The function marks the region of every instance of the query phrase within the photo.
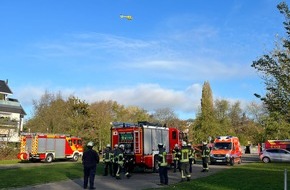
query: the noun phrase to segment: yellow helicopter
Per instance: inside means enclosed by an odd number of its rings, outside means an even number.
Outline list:
[[[128,15],[126,15],[120,14],[120,18],[124,19],[122,18],[124,18],[128,20],[132,20],[134,18],[132,16]]]

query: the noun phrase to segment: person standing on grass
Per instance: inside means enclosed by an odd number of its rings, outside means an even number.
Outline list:
[[[93,149],[94,144],[90,141],[87,145],[87,150],[83,153],[82,160],[84,171],[84,189],[87,189],[88,185],[88,181],[89,183],[89,189],[97,189],[94,187],[94,183],[95,177],[97,164],[99,163],[99,157],[98,153],[94,150]]]

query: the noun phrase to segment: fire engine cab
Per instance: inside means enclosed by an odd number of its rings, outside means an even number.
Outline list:
[[[265,141],[264,146],[265,149],[276,148],[289,150],[290,152],[290,140],[288,139],[286,140],[269,140]]]
[[[212,149],[210,153],[210,162],[211,164],[220,163],[224,163],[228,164],[233,165],[236,163],[239,163],[239,165],[242,161],[242,151],[238,137],[228,136],[218,136],[214,141],[214,143]]]
[[[76,137],[72,137],[68,135],[51,134],[33,133],[21,133],[20,152],[17,156],[19,160],[39,161],[43,160],[49,163],[56,159],[70,159],[76,162],[83,154],[82,138]]]
[[[181,145],[182,140],[186,135],[180,131],[176,128],[166,127],[156,124],[149,123],[145,121],[142,122],[138,122],[138,124],[129,123],[115,122],[111,123],[111,143],[113,147],[116,144],[124,144],[125,147],[130,147],[131,151],[134,156],[134,166],[138,166],[145,169],[153,169],[155,172],[158,168],[157,160],[158,148],[158,143],[163,143],[165,147],[167,154],[167,161],[170,166],[173,162],[173,157],[172,150],[174,149],[174,145],[177,144]]]

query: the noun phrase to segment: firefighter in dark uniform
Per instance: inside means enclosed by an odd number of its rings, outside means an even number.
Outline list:
[[[203,168],[202,172],[208,172],[209,170],[208,164],[209,160],[210,150],[208,146],[207,147],[207,142],[203,142],[202,151],[201,155],[202,157],[202,162]]]
[[[95,189],[94,184],[95,177],[97,164],[99,163],[99,157],[98,153],[94,150],[93,151],[93,146],[94,146],[93,142],[88,142],[87,146],[87,150],[83,153],[82,160],[83,167],[84,171],[84,188],[85,190],[88,186],[88,182],[89,184],[89,188],[91,189]]]
[[[126,144],[125,146],[124,157],[124,162],[125,176],[128,178],[130,178],[134,169],[134,154],[132,150],[131,151],[131,146],[130,144]]]
[[[188,143],[189,155],[189,172],[192,173],[192,164],[194,164],[195,151],[194,148],[193,149],[191,143]]]
[[[113,176],[112,167],[112,162],[113,152],[111,148],[110,144],[107,144],[106,148],[103,153],[103,157],[104,169],[104,174],[102,175],[107,176],[109,172],[110,176]]]
[[[116,179],[121,179],[120,174],[121,174],[124,162],[124,145],[122,144],[120,144],[119,147],[118,147],[116,152],[114,152],[114,160],[117,164]]]
[[[159,143],[158,146],[159,151],[158,156],[159,175],[160,179],[160,185],[168,185],[168,173],[167,162],[167,158],[166,160],[167,155],[166,151],[162,143]]]
[[[180,172],[180,164],[179,155],[180,149],[178,144],[175,144],[173,151],[174,159],[174,171],[172,172],[176,173],[176,169],[179,169]]]
[[[111,176],[116,177],[116,173],[118,169],[117,157],[116,159],[115,155],[117,155],[119,151],[119,147],[118,146],[120,145],[116,144],[115,143],[114,148],[112,158],[113,171],[113,175]]]
[[[180,159],[181,175],[181,182],[186,181],[184,180],[190,181],[191,176],[189,172],[189,149],[186,142],[183,142],[182,145],[182,147],[179,154],[180,154]]]

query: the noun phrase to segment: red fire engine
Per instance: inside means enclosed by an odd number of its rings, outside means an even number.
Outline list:
[[[34,161],[43,160],[49,163],[56,159],[71,159],[76,162],[79,158],[79,157],[83,155],[83,151],[82,142],[81,138],[76,137],[72,137],[68,135],[49,134],[31,133],[21,133],[20,148],[20,153],[16,156],[21,160],[27,160]]]
[[[264,148],[266,149],[273,148],[286,149],[290,151],[290,141],[289,139],[287,140],[267,140],[264,144]]]
[[[158,167],[157,161],[158,147],[158,143],[163,143],[165,146],[167,153],[168,151],[167,158],[168,164],[171,165],[173,161],[173,157],[172,150],[174,149],[174,145],[177,144],[181,145],[182,140],[185,136],[185,134],[175,128],[168,127],[164,127],[160,125],[154,124],[147,122],[138,122],[138,124],[127,123],[117,122],[113,122],[111,129],[111,143],[113,147],[116,144],[123,144],[127,147],[130,147],[131,151],[134,155],[134,159],[135,161],[134,166],[138,166],[145,169],[153,169],[153,171],[156,171]]]

